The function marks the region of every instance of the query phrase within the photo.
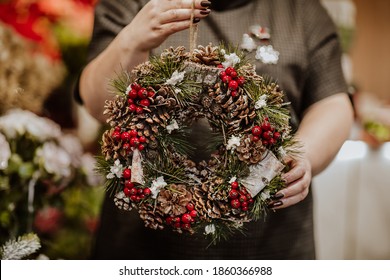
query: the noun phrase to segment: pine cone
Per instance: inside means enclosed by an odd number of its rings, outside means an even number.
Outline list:
[[[124,97],[118,96],[113,100],[107,100],[105,103],[105,109],[103,113],[103,114],[108,116],[107,119],[107,123],[112,127],[120,126],[121,127],[126,125],[132,119],[133,115],[130,111],[127,105],[127,102]]]
[[[236,148],[236,151],[238,155],[239,160],[246,162],[250,164],[255,164],[261,161],[261,160],[266,149],[265,146],[262,145],[261,141],[253,142],[248,136],[247,138],[241,139],[240,144],[241,145]]]
[[[210,44],[205,47],[204,46],[200,46],[196,49],[193,51],[193,55],[190,59],[194,62],[199,63],[207,65],[217,65],[221,64],[220,60],[219,59],[218,47],[217,47]]]
[[[164,229],[164,215],[158,208],[154,208],[151,204],[147,203],[143,203],[139,206],[139,210],[138,210],[140,217],[144,222],[146,227],[153,229],[160,229],[160,230]]]
[[[157,209],[166,215],[178,216],[183,214],[187,212],[186,206],[190,202],[192,198],[192,194],[186,189],[184,185],[177,185],[173,184],[168,188],[161,190],[157,198]]]
[[[112,130],[106,130],[102,136],[102,143],[101,147],[102,153],[105,157],[106,160],[112,159],[115,160],[119,158],[120,157],[125,157],[126,155],[126,151],[122,148],[122,144],[120,141],[118,142],[114,140],[111,136],[112,134]]]
[[[128,211],[132,210],[133,206],[129,198],[130,197],[127,197],[123,191],[116,193],[114,198],[114,202],[115,204],[119,209]]]

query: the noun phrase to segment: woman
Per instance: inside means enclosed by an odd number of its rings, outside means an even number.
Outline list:
[[[255,58],[253,50],[248,56],[256,62],[257,72],[261,75],[267,75],[276,80],[288,97],[292,106],[291,114],[297,116],[297,137],[304,147],[302,157],[290,161],[291,170],[283,176],[287,187],[276,194],[269,207],[274,210],[264,220],[247,224],[247,235],[237,235],[227,241],[206,249],[208,242],[201,236],[187,236],[146,229],[135,211],[129,213],[116,209],[111,198],[107,198],[103,207],[102,218],[93,258],[104,259],[315,259],[313,232],[312,197],[309,191],[311,179],[329,164],[349,134],[353,116],[351,105],[346,94],[346,86],[340,66],[340,48],[334,24],[318,1],[308,0],[240,0],[233,1],[169,0],[148,1],[102,0],[96,8],[95,28],[90,50],[90,61],[80,77],[80,98],[90,113],[98,119],[104,121],[102,113],[105,100],[110,97],[107,91],[107,81],[123,69],[129,70],[148,59],[150,54],[157,54],[169,46],[188,45],[191,13],[194,13],[194,23],[199,22],[198,44],[205,45],[211,42],[215,45],[222,41],[238,46],[242,41],[243,35],[252,32],[254,36],[268,35],[263,31],[270,30],[268,55],[272,56],[273,60],[262,59],[261,55]],[[253,29],[255,24],[269,29]],[[259,45],[265,42],[258,40]]]

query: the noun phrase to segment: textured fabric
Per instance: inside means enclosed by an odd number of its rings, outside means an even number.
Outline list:
[[[223,11],[214,11],[207,19],[200,22],[198,43],[204,45],[211,42],[217,46],[222,40],[233,45],[239,45],[244,33],[248,33],[251,25],[258,24],[271,29],[271,43],[280,54],[279,62],[275,65],[267,65],[256,61],[257,73],[271,77],[278,82],[287,95],[292,107],[292,113],[299,120],[306,109],[315,102],[333,94],[346,91],[346,85],[342,73],[340,62],[340,48],[334,24],[318,1],[312,0],[254,0],[239,8]],[[203,235],[187,236],[175,234],[170,231],[157,231],[146,229],[135,211],[127,213],[119,210],[113,205],[112,198],[107,198],[104,204],[101,223],[96,239],[96,245],[92,258],[103,259],[311,259],[315,258],[315,252],[313,234],[312,197],[311,192],[304,201],[292,207],[270,213],[261,221],[248,224],[246,236],[238,234],[228,241],[215,246],[209,246]],[[98,55],[111,41],[120,30],[129,22],[146,1],[101,0],[96,10],[95,28],[90,51],[90,59]],[[189,32],[185,31],[172,36],[153,54],[157,54],[169,46],[189,45]],[[253,53],[249,58],[255,61]]]

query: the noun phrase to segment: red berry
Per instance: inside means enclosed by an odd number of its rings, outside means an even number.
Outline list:
[[[147,107],[151,106],[150,105],[150,101],[147,99],[143,99],[140,101],[140,105]]]
[[[280,133],[276,131],[277,132],[274,132],[273,136],[275,140],[278,140],[281,136],[281,134]]]
[[[172,223],[173,217],[167,217],[165,220],[168,225],[170,225]]]
[[[239,96],[239,94],[237,90],[233,90],[232,92],[231,90],[231,96],[234,98]]]
[[[266,140],[262,140],[263,147],[264,146],[268,146],[269,144],[270,143]]]
[[[176,223],[180,223],[180,217],[174,217],[172,221],[172,222]]]
[[[137,191],[138,194],[143,194],[143,189],[142,188],[138,188]]]
[[[247,201],[247,197],[245,195],[241,195],[239,198],[239,201],[242,202],[246,202]]]
[[[139,141],[138,137],[132,137],[130,140],[130,145],[133,147],[135,147],[139,145]]]
[[[140,194],[142,195],[139,195],[139,197],[141,200],[145,198],[146,196],[144,194]]]
[[[137,130],[134,129],[129,132],[131,137],[137,137],[138,135],[138,134]]]
[[[136,196],[135,201],[138,202],[142,199],[141,198],[140,196]]]
[[[236,79],[238,75],[236,71],[234,70],[232,72],[231,70],[230,76],[233,78],[231,79]]]
[[[187,210],[190,211],[194,210],[194,208],[195,208],[193,203],[188,203],[186,206]]]
[[[229,192],[229,196],[231,199],[235,199],[238,198],[239,194],[237,190],[233,189]]]
[[[227,75],[223,77],[222,80],[224,83],[229,84],[230,80],[231,82],[231,77]]]
[[[230,203],[232,207],[232,208],[236,209],[240,207],[240,201],[238,199],[234,199],[230,201]]]
[[[173,224],[173,227],[178,228],[182,227],[181,226],[180,222],[177,222]]]
[[[270,131],[265,131],[264,133],[263,131],[262,138],[266,140],[270,140],[273,136],[272,132]]]
[[[124,179],[130,179],[131,177],[131,169],[127,168],[123,170],[123,174],[122,175]]]
[[[129,97],[128,102],[129,105],[134,103],[134,100],[130,98]]]
[[[145,149],[145,145],[141,144],[138,145],[138,150],[141,151]]]
[[[114,131],[119,132],[120,132],[121,128],[118,126],[116,126],[114,130]]]
[[[184,224],[181,224],[181,228],[185,230],[189,230],[191,227],[192,226],[188,223]]]
[[[245,212],[248,211],[248,207],[242,207],[241,210]]]
[[[115,141],[119,141],[121,138],[121,133],[119,131],[115,131],[112,133],[112,137]]]
[[[140,88],[142,89],[138,90],[138,96],[140,99],[144,99],[148,97],[148,91],[144,88]]]
[[[221,64],[219,64],[218,63],[217,68],[223,68],[225,67]]]
[[[248,201],[248,204],[253,204],[254,202],[253,198],[249,198],[251,199],[248,199],[247,203]]]
[[[246,194],[247,200],[252,199],[252,198],[251,194],[248,193]]]
[[[124,193],[127,197],[130,197],[130,189],[126,188],[125,187],[123,191]]]
[[[241,208],[246,207],[248,206],[248,202],[245,201],[241,203]]]
[[[261,127],[263,131],[267,131],[271,130],[271,126],[269,122],[267,121],[265,121],[262,125]]]
[[[129,95],[128,93],[129,98],[133,100],[137,98],[138,97],[138,93],[137,90],[133,89],[131,91],[130,89]]]
[[[155,92],[151,90],[149,91],[148,92],[148,97],[153,98],[155,96]]]
[[[186,213],[182,215],[181,220],[182,222],[187,224],[191,222],[192,218],[190,215],[191,214]]]
[[[272,137],[269,141],[269,145],[275,145],[276,144],[276,140],[273,138]]]
[[[243,76],[239,76],[241,77],[238,77],[237,81],[239,85],[239,86],[243,86],[246,80],[245,79]]]
[[[189,211],[191,212],[189,213],[192,218],[198,217],[197,216],[197,211],[195,210],[191,210],[193,211]]]
[[[136,188],[131,188],[130,191],[130,195],[135,196],[137,195],[138,191]]]
[[[231,80],[228,85],[229,89],[232,90],[237,90],[238,86],[238,85],[237,81],[233,80]]]
[[[254,126],[252,129],[252,133],[254,136],[258,136],[261,135],[262,131],[261,127],[259,126]]]
[[[134,104],[130,104],[129,106],[129,110],[132,112],[135,112],[137,108],[138,107]]]
[[[128,142],[130,139],[130,134],[127,132],[122,132],[121,136],[121,140],[125,142]]]
[[[239,183],[236,181],[235,181],[231,183],[231,188],[233,189],[237,189],[239,187]]]
[[[252,141],[254,142],[258,142],[260,140],[259,136],[252,136]]]
[[[139,139],[140,144],[141,143],[145,143],[147,140],[145,136],[140,136]]]
[[[147,196],[151,195],[151,190],[149,188],[145,188],[143,192],[145,196]]]
[[[138,114],[142,114],[144,110],[143,109],[143,108],[139,106],[137,107],[136,108],[136,113]]]
[[[135,195],[131,195],[130,198],[131,201],[136,201],[137,196]]]
[[[130,189],[134,187],[134,183],[131,182],[131,180],[126,180],[125,183],[125,187],[129,189]]]
[[[225,71],[227,75],[231,76],[231,74],[234,70],[235,73],[235,69],[232,67],[227,67]]]
[[[137,91],[141,89],[141,86],[137,83],[132,83],[131,86],[131,88]]]
[[[226,75],[226,73],[227,72],[224,71],[220,72],[219,76],[223,81],[223,79]]]

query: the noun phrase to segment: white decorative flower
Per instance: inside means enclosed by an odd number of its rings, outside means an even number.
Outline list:
[[[91,186],[96,186],[101,185],[103,184],[103,180],[102,176],[95,171],[96,161],[94,157],[91,154],[87,153],[81,157],[81,167],[84,172],[86,176],[87,183]]]
[[[221,55],[225,55],[226,53],[225,49],[221,49],[220,52]]]
[[[111,179],[115,177],[120,178],[122,177],[123,172],[124,168],[122,164],[121,164],[119,159],[117,159],[114,163],[114,165],[110,167],[110,172],[106,177],[107,179]]]
[[[287,156],[287,152],[286,151],[283,147],[284,146],[280,146],[278,150],[278,155],[279,153],[280,158],[283,158]]]
[[[241,61],[239,57],[234,53],[230,53],[232,54],[225,54],[224,57],[225,61],[221,64],[226,68],[229,67],[233,67]]]
[[[152,194],[152,198],[155,199],[157,198],[157,196],[162,188],[163,188],[168,184],[165,181],[163,176],[161,176],[152,181],[152,183],[150,189]]]
[[[210,225],[206,225],[205,228],[205,233],[206,235],[213,234],[214,234],[216,229],[214,224],[208,224]]]
[[[19,109],[15,109],[8,112],[8,113],[0,118],[0,128],[4,133],[7,137],[13,139],[18,135],[22,135],[26,133],[30,134],[38,140],[42,142],[48,140],[58,138],[61,134],[61,130],[59,125],[52,121],[46,118],[40,117],[33,113],[32,112]]]
[[[236,181],[237,179],[237,177],[235,176],[233,177],[229,180],[229,182],[230,184]]]
[[[66,134],[59,137],[59,145],[68,153],[71,158],[72,164],[75,168],[77,168],[81,166],[81,157],[83,154],[83,148],[78,138],[73,135],[69,134]]]
[[[131,85],[129,85],[126,89],[125,94],[128,95],[131,90],[132,90]]]
[[[261,95],[259,99],[256,101],[255,105],[255,109],[260,109],[266,106],[267,104],[266,99],[267,101],[267,97],[264,93],[263,95]]]
[[[229,140],[228,141],[226,148],[228,150],[235,149],[236,147],[240,146],[240,137],[238,136],[231,136]]]
[[[179,129],[179,127],[177,122],[174,118],[170,123],[170,124],[166,126],[166,130],[167,130],[170,135],[172,131],[175,130]]]
[[[248,50],[246,51],[250,52],[256,49],[257,47],[257,45],[254,40],[251,36],[247,34],[243,34],[242,42],[240,47],[245,50]]]
[[[175,86],[176,85],[182,81],[183,81],[185,73],[183,70],[183,72],[179,72],[176,70],[175,70],[171,77],[164,83],[167,85],[171,85]]]
[[[68,178],[71,174],[71,158],[67,152],[62,148],[58,146],[52,142],[45,142],[43,146],[37,149],[36,154],[38,162],[42,164],[45,169],[47,173],[56,175],[62,178]]]
[[[11,150],[9,144],[4,135],[0,133],[0,170],[3,170],[7,168],[9,159],[11,156]]]
[[[274,50],[272,45],[269,45],[265,46],[259,46],[256,51],[256,55],[255,58],[261,61],[266,64],[277,64],[277,63],[279,59],[279,52],[275,50]]]

